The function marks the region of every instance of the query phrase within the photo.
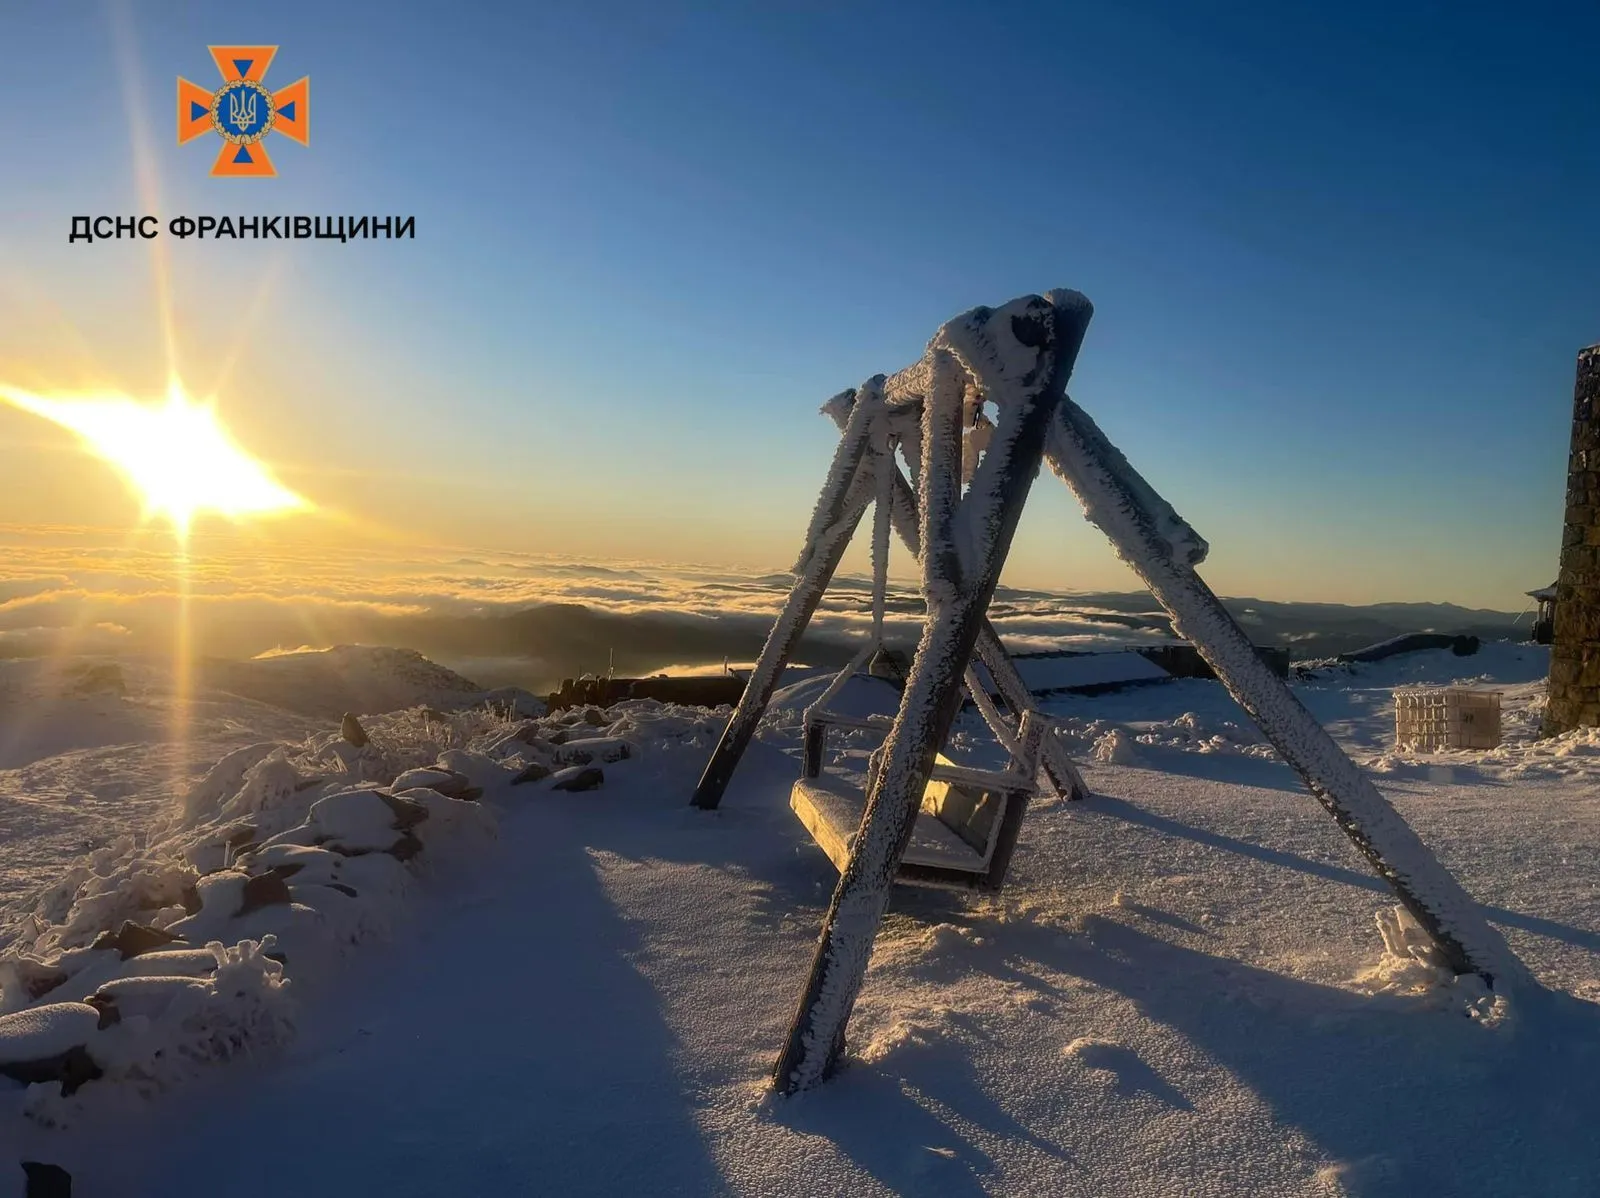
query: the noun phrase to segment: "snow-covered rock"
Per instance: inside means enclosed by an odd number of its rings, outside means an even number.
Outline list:
[[[440,753],[438,760],[439,767],[468,779],[471,786],[486,792],[509,781],[510,774],[501,764],[483,753],[456,749]]]
[[[93,1007],[80,1002],[56,1002],[0,1016],[0,1065],[36,1061],[57,1056],[75,1047],[81,1047],[94,1038],[101,1019],[101,1013]]]
[[[429,767],[405,771],[393,780],[389,788],[398,794],[416,788],[427,788],[449,797],[458,798],[474,787],[471,779],[465,774],[438,767]]]
[[[1124,729],[1112,729],[1095,741],[1093,749],[1094,760],[1104,764],[1134,765],[1140,762],[1133,738]]]
[[[604,783],[604,773],[599,767],[587,766],[572,766],[552,774],[548,780],[548,789],[575,792],[597,789]]]

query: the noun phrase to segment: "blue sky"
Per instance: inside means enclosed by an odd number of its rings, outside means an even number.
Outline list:
[[[1222,593],[1346,601],[1438,599],[1515,609],[1556,571],[1575,350],[1599,339],[1600,94],[1590,60],[1600,29],[1594,5],[1337,5],[803,5],[282,3],[242,13],[232,5],[66,3],[8,5],[0,26],[0,378],[41,390],[103,385],[152,396],[163,389],[166,355],[149,246],[66,244],[72,214],[415,214],[417,240],[394,244],[161,242],[181,371],[193,390],[212,390],[237,435],[319,503],[404,534],[462,544],[781,567],[793,557],[833,439],[816,406],[835,390],[910,361],[940,322],[964,308],[1058,285],[1083,289],[1097,304],[1072,393],[1214,546],[1205,575]],[[272,143],[276,180],[210,179],[211,141],[178,147],[172,130],[175,76],[215,86],[208,43],[278,43],[269,86],[312,76],[312,144]],[[116,522],[137,508],[50,427],[0,412],[0,467],[19,483],[0,499],[0,522]],[[1053,478],[1042,478],[1018,539],[1007,580],[1059,588],[1134,585]]]

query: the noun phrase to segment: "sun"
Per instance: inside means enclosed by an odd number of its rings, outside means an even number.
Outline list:
[[[275,480],[269,469],[235,442],[208,403],[195,402],[174,380],[164,402],[145,403],[122,394],[46,397],[0,384],[0,400],[48,420],[76,434],[84,448],[114,468],[141,499],[145,520],[166,520],[181,537],[186,537],[196,517],[207,512],[234,520],[311,510],[313,504]]]

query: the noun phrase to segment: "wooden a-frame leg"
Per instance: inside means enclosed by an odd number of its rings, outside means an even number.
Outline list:
[[[718,806],[738,764],[749,745],[784,668],[814,614],[873,495],[872,471],[861,467],[868,459],[868,439],[875,406],[871,401],[855,403],[841,438],[797,567],[798,578],[763,647],[739,701],[694,791],[690,804],[710,811]]]
[[[1088,415],[1068,398],[1058,407],[1045,455],[1053,468],[1080,500],[1089,519],[1099,527],[1172,619],[1174,631],[1193,644],[1235,698],[1437,946],[1446,963],[1456,974],[1475,973],[1503,990],[1525,979],[1526,971],[1475,902],[1290,689],[1260,659],[1249,638],[1187,560],[1177,561],[1169,536],[1178,524],[1175,514],[1108,441]]]

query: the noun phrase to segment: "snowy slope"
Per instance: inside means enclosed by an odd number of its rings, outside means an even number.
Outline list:
[[[1533,740],[1546,660],[1543,650],[1491,645],[1476,659],[1438,653],[1328,673],[1295,688],[1478,899],[1545,987],[1481,1019],[1416,961],[1386,955],[1374,922],[1393,900],[1216,684],[1192,681],[1052,704],[1095,793],[1085,804],[1035,803],[1006,895],[993,900],[899,890],[851,1027],[852,1067],[823,1089],[779,1102],[761,1085],[794,1005],[835,875],[786,810],[798,731],[793,709],[771,715],[716,815],[685,805],[718,725],[709,715],[641,708],[600,717],[637,747],[594,792],[567,794],[487,779],[500,839],[461,867],[427,874],[385,943],[364,943],[337,966],[299,978],[298,1037],[254,1063],[220,1066],[151,1102],[102,1102],[65,1131],[11,1118],[0,1163],[23,1154],[68,1165],[86,1194],[593,1193],[1160,1195],[1593,1194],[1599,1190],[1600,962],[1600,735]],[[1393,685],[1485,674],[1506,690],[1507,745],[1489,754],[1401,755],[1391,749]],[[1114,733],[1127,743],[1131,764],[1096,764],[1093,747]],[[961,717],[965,753],[993,756],[974,716]],[[472,744],[502,754],[504,732],[482,726]],[[844,765],[859,764],[870,742],[843,737]]]
[[[0,830],[5,852],[0,857],[0,946],[8,942],[14,920],[8,912],[10,902],[59,877],[64,866],[89,851],[147,827],[196,776],[233,748],[267,738],[299,738],[312,730],[314,723],[283,710],[231,695],[190,691],[180,702],[167,663],[138,660],[0,660]]]
[[[484,688],[414,651],[380,647],[342,645],[323,650],[275,654],[243,661],[219,660],[206,662],[200,671],[203,685],[303,714],[338,717],[342,712],[373,713],[386,712],[422,704],[443,708],[469,705]]]
[[[327,651],[282,654],[250,660],[204,662],[180,686],[169,661],[140,656],[0,660],[0,832],[6,851],[0,859],[0,947],[9,938],[6,902],[58,876],[63,863],[149,826],[188,785],[224,755],[243,746],[264,741],[298,741],[326,728],[346,710],[363,715],[427,706],[448,710],[475,705],[489,692],[410,650],[344,645]]]

